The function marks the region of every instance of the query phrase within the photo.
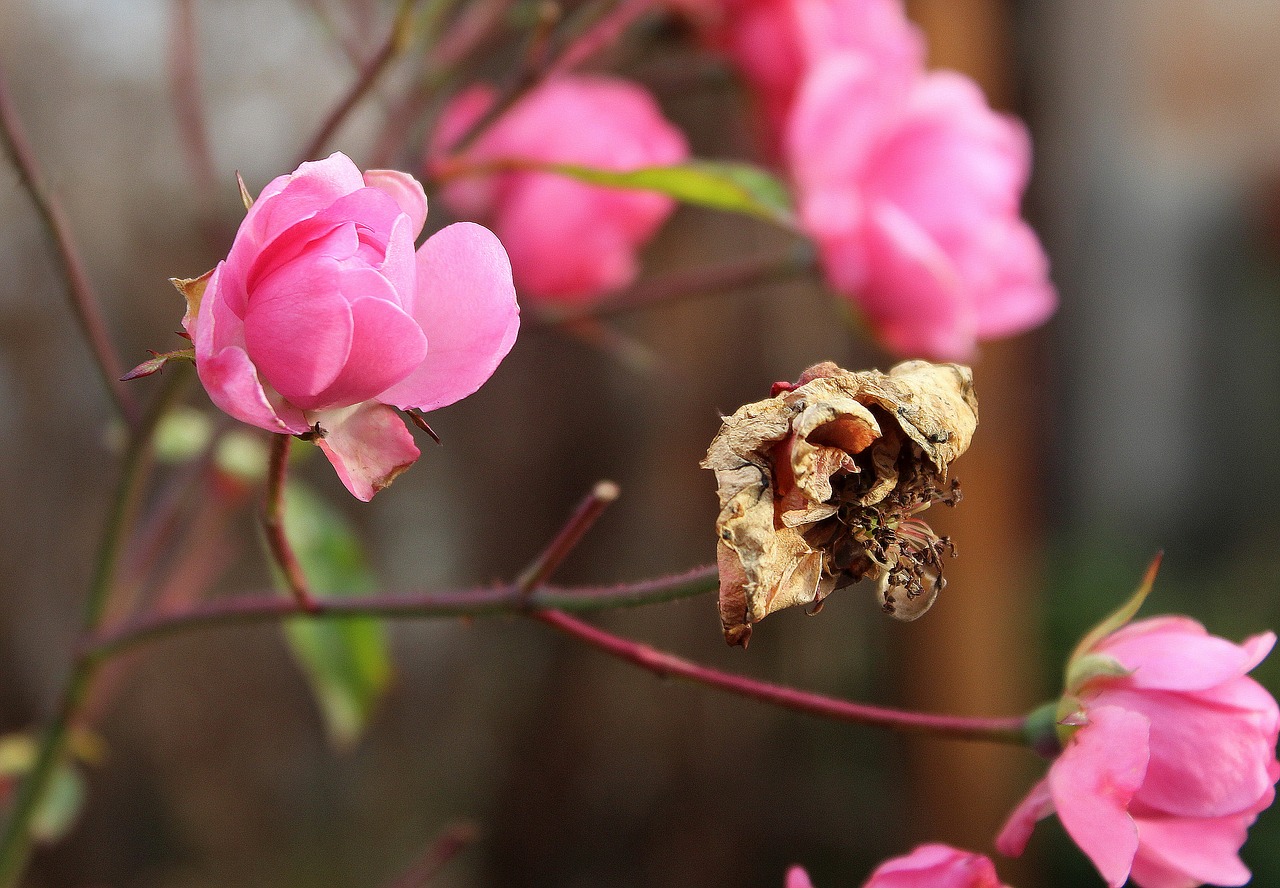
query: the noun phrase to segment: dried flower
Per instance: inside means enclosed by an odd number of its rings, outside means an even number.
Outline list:
[[[959,484],[946,478],[950,463],[967,449],[977,423],[977,405],[969,367],[910,360],[888,371],[848,372],[827,361],[809,368],[795,385],[776,383],[773,397],[743,407],[725,420],[702,465],[716,472],[721,511],[717,521],[721,619],[728,643],[746,645],[753,624],[778,609],[799,604],[819,606],[831,592],[865,578],[874,580],[884,611],[899,619],[912,620],[925,613],[942,587],[942,556],[953,552],[949,539],[936,535],[917,515],[935,502],[953,504],[959,500]]]

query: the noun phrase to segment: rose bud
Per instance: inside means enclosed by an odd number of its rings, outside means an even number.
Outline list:
[[[508,259],[494,234],[479,226],[463,222],[434,234],[414,253],[414,243],[425,223],[427,205],[422,186],[402,172],[376,170],[363,173],[345,156],[337,152],[325,160],[307,163],[268,184],[247,212],[227,257],[207,277],[179,284],[189,302],[183,324],[192,339],[198,375],[214,403],[235,418],[275,433],[309,436],[321,447],[349,491],[365,502],[416,460],[420,453],[397,410],[430,410],[453,403],[479,389],[513,345],[520,324]]]
[[[1016,809],[996,840],[999,851],[1013,856],[1023,852],[1036,821],[1056,811],[1065,829],[1113,888],[1130,880],[1143,888],[1186,888],[1203,884],[1237,886],[1247,884],[1251,875],[1238,856],[1249,826],[1272,802],[1280,768],[1275,755],[1280,716],[1275,699],[1247,674],[1267,655],[1276,640],[1273,632],[1255,636],[1239,645],[1209,634],[1201,624],[1182,616],[1167,616],[1126,623],[1138,607],[1132,602],[1088,636],[1070,659],[1066,694],[1056,706],[1055,728],[1061,749],[1045,777]],[[1154,570],[1135,602],[1144,597]]]
[[[968,367],[913,361],[897,365],[888,374],[872,371],[853,373],[826,362],[808,369],[796,385],[780,384],[774,397],[742,407],[724,421],[702,464],[716,473],[721,510],[717,522],[721,618],[727,642],[746,645],[753,624],[778,609],[799,604],[819,606],[832,591],[865,578],[875,581],[883,609],[898,619],[913,620],[927,610],[942,585],[942,556],[952,553],[949,541],[936,535],[917,515],[934,502],[955,503],[959,498],[958,485],[946,479],[950,463],[966,450],[977,425],[977,404]]]

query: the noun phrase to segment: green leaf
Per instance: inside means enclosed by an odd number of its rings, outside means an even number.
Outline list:
[[[679,165],[647,167],[625,172],[611,171],[573,164],[541,164],[521,162],[510,166],[520,169],[533,169],[556,173],[604,187],[656,191],[686,203],[750,215],[793,229],[797,225],[788,189],[781,181],[763,169],[746,163],[693,160]]]
[[[70,830],[83,806],[86,794],[84,782],[78,771],[69,763],[63,762],[56,767],[44,795],[34,813],[31,822],[31,834],[37,841],[52,843],[60,839]]]
[[[392,672],[383,622],[366,616],[341,618],[297,618],[286,622],[285,632],[290,648],[309,680],[326,723],[331,741],[340,748],[351,747],[359,738],[389,685]],[[285,490],[285,530],[308,579],[312,591],[320,596],[357,595],[375,590],[377,583],[365,560],[356,535],[339,512],[300,484],[290,483]]]
[[[56,764],[50,781],[31,819],[31,834],[37,841],[50,843],[62,838],[71,827],[83,806],[86,793],[83,779],[71,762],[64,760]],[[0,736],[0,778],[20,778],[30,771],[37,756],[36,742],[25,732]],[[75,755],[79,744],[73,735],[70,752]]]

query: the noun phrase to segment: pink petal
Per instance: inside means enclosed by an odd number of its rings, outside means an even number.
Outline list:
[[[353,326],[350,307],[339,289],[339,264],[328,257],[313,261],[299,260],[278,271],[257,288],[245,318],[245,336],[248,353],[265,380],[289,401],[305,410],[326,406],[315,397],[331,385],[346,364],[351,345]]]
[[[363,181],[367,186],[378,189],[392,197],[402,211],[410,220],[411,240],[415,240],[422,230],[427,216],[427,199],[422,184],[413,176],[397,170],[368,170],[363,175]]]
[[[242,348],[228,347],[207,358],[197,361],[198,374],[213,403],[229,415],[241,421],[273,432],[298,434],[307,431],[309,425],[300,410],[286,403],[272,404],[268,397],[248,356]]]
[[[1054,803],[1063,826],[1082,851],[1089,857],[1112,888],[1120,888],[1128,877],[1139,842],[1137,828],[1127,811],[1130,801],[1143,782],[1148,760],[1148,721],[1141,715],[1111,706],[1089,709],[1089,724],[1079,729],[1059,758],[1051,765],[1048,779]]]
[[[848,187],[863,180],[874,148],[904,97],[908,81],[878,72],[869,57],[855,51],[832,55],[814,67],[806,77],[797,96],[788,125],[786,143],[793,174],[802,191],[810,192],[832,187]]]
[[[1134,673],[1123,681],[1125,686],[1135,688],[1192,691],[1207,689],[1242,676],[1254,665],[1252,654],[1257,653],[1216,636],[1208,635],[1199,624],[1194,624],[1199,631],[1179,631],[1172,626],[1169,631],[1155,631],[1112,636],[1099,644],[1097,651],[1113,657]]]
[[[1175,692],[1130,690],[1119,686],[1099,692],[1094,705],[1121,707],[1135,715],[1141,713],[1150,723],[1150,762],[1138,798],[1145,806],[1186,817],[1215,817],[1235,814],[1250,808],[1274,783],[1267,766],[1274,760],[1274,740],[1259,730],[1258,720],[1240,712],[1206,704],[1189,695]]]
[[[489,378],[514,343],[519,326],[519,312],[507,257],[498,238],[485,228],[469,223],[456,223],[431,236],[417,252],[418,281],[414,317],[428,337],[427,357],[407,378],[378,395],[384,403],[430,410],[450,404],[474,392]]]
[[[324,160],[304,163],[292,174],[275,179],[264,189],[246,215],[237,238],[237,245],[243,236],[251,253],[273,239],[284,229],[323,210],[340,197],[364,187],[364,180],[359,170],[351,160],[339,151]]]
[[[862,290],[855,294],[855,299],[884,341],[897,352],[946,360],[971,358],[976,345],[975,320],[954,267],[945,253],[913,220],[891,205],[874,206],[866,231],[867,280]]]
[[[496,223],[496,232],[508,253],[521,294],[566,302],[580,301],[629,284],[637,276],[636,248],[650,237],[674,209],[673,201],[655,194],[603,190],[554,175],[526,175],[510,189]]]
[[[400,416],[390,407],[374,402],[366,402],[351,408],[311,415],[326,433],[316,441],[336,470],[341,481],[356,498],[367,502],[380,490],[387,486],[419,457],[420,453]]]
[[[953,72],[936,72],[919,79],[891,133],[879,143],[867,166],[870,199],[889,201],[903,209],[932,234],[965,229],[995,215],[1015,218],[1030,166],[1030,143],[1024,126],[1018,120],[991,111],[980,88],[968,78]]]
[[[991,860],[982,855],[960,850],[941,844],[927,844],[918,847],[908,855],[888,860],[874,871],[864,888],[1002,888]]]
[[[969,241],[955,255],[955,260],[974,306],[978,338],[985,339],[1012,335],[1043,324],[1056,310],[1058,300],[1056,290],[1050,281],[1048,259],[1034,231],[1019,218],[995,220],[970,233]]]
[[[374,397],[405,378],[423,362],[428,350],[428,342],[417,322],[390,300],[368,296],[350,300],[353,329],[350,350],[345,366],[331,385],[315,397],[315,402],[329,408],[348,406]],[[390,285],[374,271],[366,268],[362,275],[345,274],[344,282],[356,277],[380,281],[389,291]]]
[[[995,847],[1004,855],[1014,857],[1020,856],[1028,843],[1036,822],[1049,816],[1055,811],[1047,778],[1036,784],[1014,810],[1002,828],[995,841]]]
[[[351,220],[319,220],[313,217],[288,229],[267,245],[254,257],[242,279],[246,300],[239,307],[233,303],[229,306],[242,317],[247,313],[248,300],[269,277],[306,255],[305,261],[312,261],[323,257],[342,262],[354,257],[360,245],[357,227]]]
[[[1247,836],[1247,829],[1254,819],[1251,815],[1210,819],[1162,818],[1136,817],[1141,839],[1141,846],[1135,859],[1132,874],[1134,881],[1145,888],[1182,888],[1206,883],[1219,886],[1241,886],[1249,881],[1251,874],[1237,855]]]
[[[794,866],[788,870],[786,877],[785,888],[813,888],[812,883],[806,871],[802,867]]]

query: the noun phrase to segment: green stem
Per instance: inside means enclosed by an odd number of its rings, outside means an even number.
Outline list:
[[[101,661],[81,652],[73,663],[53,718],[43,732],[33,765],[22,781],[13,807],[0,838],[0,888],[13,888],[20,878],[30,853],[32,820],[49,786],[55,767],[63,752],[71,723],[87,694]],[[174,367],[131,437],[123,459],[120,476],[99,549],[85,611],[84,624],[88,633],[95,630],[105,610],[113,586],[129,514],[145,479],[151,439],[157,423],[180,393],[188,375],[185,367]]]

